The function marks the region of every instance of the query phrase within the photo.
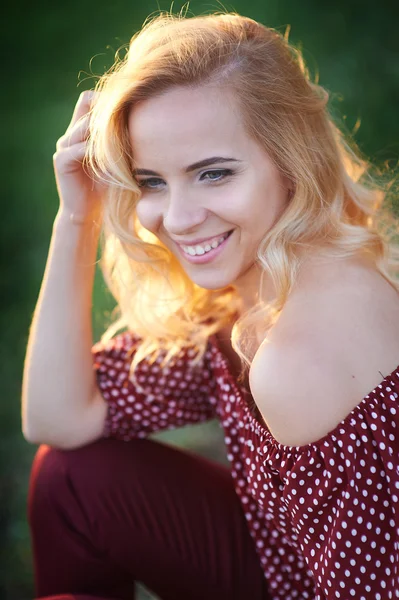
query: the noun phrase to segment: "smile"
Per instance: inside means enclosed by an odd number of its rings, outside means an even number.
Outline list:
[[[194,264],[201,264],[209,262],[219,256],[228,243],[228,240],[233,232],[233,230],[218,238],[214,238],[211,243],[207,242],[193,246],[177,245],[181,254],[183,255],[185,259]]]

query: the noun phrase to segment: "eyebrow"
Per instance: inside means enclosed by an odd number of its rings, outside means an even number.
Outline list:
[[[185,168],[185,174],[201,168],[212,165],[216,163],[235,162],[243,162],[233,158],[219,157],[213,157],[191,164]],[[132,171],[133,175],[140,175],[159,176],[159,174],[154,171],[146,169],[135,169]]]

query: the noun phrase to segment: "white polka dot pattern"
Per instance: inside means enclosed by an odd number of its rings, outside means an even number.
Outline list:
[[[208,420],[215,417],[216,398],[211,392],[213,384],[210,380],[211,372],[200,365],[194,369],[187,364],[192,350],[185,350],[177,359],[175,369],[159,367],[165,352],[152,364],[145,360],[139,363],[136,372],[137,386],[129,379],[129,370],[132,358],[130,354],[140,339],[129,332],[116,336],[105,344],[99,342],[92,347],[92,354],[99,388],[104,398],[108,403],[108,412],[103,432],[103,437],[111,437],[124,441],[128,441],[135,437],[140,438],[146,437],[151,433],[165,429],[171,429]]]
[[[251,397],[236,382],[214,336],[210,340],[202,367],[195,371],[187,365],[187,356],[183,355],[172,372],[144,363],[141,369],[143,392],[138,392],[127,378],[128,368],[126,354],[136,339],[130,334],[121,334],[106,344],[93,346],[99,386],[110,405],[103,434],[125,440],[144,436],[153,431],[202,421],[217,416],[225,432],[225,440],[236,492],[241,500],[248,526],[255,544],[272,600],[352,600],[387,600],[399,597],[399,443],[398,432],[399,366],[357,405],[335,428],[320,439],[304,446],[286,446],[277,442],[265,425],[257,420],[251,410]],[[196,384],[192,388],[176,385],[178,381]]]

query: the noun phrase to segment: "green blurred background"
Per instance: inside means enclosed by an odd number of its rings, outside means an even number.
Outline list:
[[[1,252],[2,267],[1,288],[1,366],[4,389],[0,423],[0,600],[27,600],[33,597],[32,561],[26,516],[26,497],[30,465],[37,447],[26,442],[21,435],[20,404],[22,370],[29,329],[45,266],[53,222],[58,206],[52,163],[56,141],[65,131],[80,92],[94,86],[92,74],[99,75],[112,64],[115,51],[129,40],[151,12],[170,9],[170,3],[114,1],[70,0],[66,3],[45,0],[38,4],[10,3],[3,15],[3,90],[1,94],[4,120],[2,155],[3,182]],[[379,166],[388,161],[394,167],[399,157],[399,54],[398,29],[399,3],[391,1],[336,0],[332,3],[318,0],[242,0],[233,5],[191,2],[190,12],[196,14],[224,9],[237,11],[282,31],[291,24],[290,40],[301,46],[312,73],[319,72],[320,83],[330,90],[334,111],[340,114],[347,132],[354,131],[360,123],[354,137],[364,154]],[[221,432],[216,422],[158,436],[174,444],[191,447],[222,462],[226,461]],[[114,305],[104,288],[101,276],[97,271],[94,294],[93,327],[96,341],[109,321],[109,311]],[[178,11],[184,5],[174,2],[173,11]]]

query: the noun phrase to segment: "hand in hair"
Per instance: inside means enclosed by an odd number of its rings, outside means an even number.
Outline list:
[[[102,198],[106,190],[106,186],[98,181],[92,173],[84,165],[91,112],[96,93],[92,91],[83,91],[76,104],[71,121],[64,135],[59,138],[56,145],[56,151],[53,157],[53,161],[57,187],[60,200],[60,212],[69,214],[72,221],[76,223],[83,223],[99,217],[102,212]]]

